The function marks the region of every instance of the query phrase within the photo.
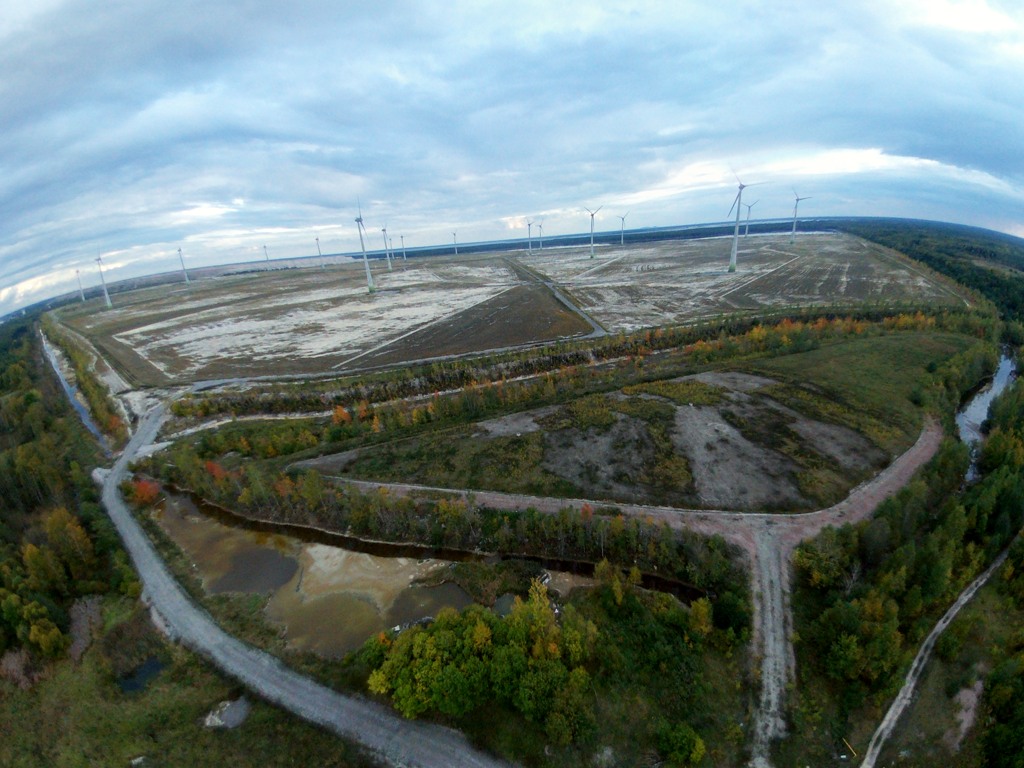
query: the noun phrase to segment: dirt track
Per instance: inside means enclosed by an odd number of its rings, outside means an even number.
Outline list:
[[[626,515],[665,521],[674,528],[694,530],[707,535],[719,535],[742,548],[750,558],[754,615],[754,646],[761,659],[760,677],[762,685],[758,710],[755,716],[751,766],[768,768],[770,744],[785,735],[785,690],[795,671],[790,603],[790,559],[798,543],[818,534],[823,528],[861,521],[868,518],[882,501],[903,487],[918,469],[934,455],[942,439],[942,428],[935,420],[928,420],[915,443],[878,475],[853,489],[846,499],[828,508],[812,512],[783,515],[716,510],[691,510],[660,506],[616,504],[616,508]],[[553,498],[485,491],[452,490],[415,485],[346,480],[356,486],[369,489],[385,487],[394,493],[413,494],[429,490],[460,495],[475,504],[497,509],[523,509],[532,507],[542,512],[553,513],[564,507],[607,506],[603,501]]]
[[[380,759],[395,766],[490,768],[509,764],[475,750],[461,733],[435,725],[403,719],[391,710],[363,698],[343,695],[289,669],[274,657],[245,644],[223,631],[203,609],[194,604],[174,579],[131,514],[118,489],[126,476],[127,468],[140,449],[152,442],[165,418],[165,406],[158,406],[143,420],[124,453],[103,479],[102,499],[143,581],[145,598],[161,624],[173,638],[210,660],[223,672],[236,679],[263,698],[299,716],[363,746]]]

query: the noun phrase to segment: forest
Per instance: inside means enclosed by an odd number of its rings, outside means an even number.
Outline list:
[[[117,590],[137,595],[140,587],[110,522],[98,503],[98,494],[88,474],[98,460],[98,451],[51,374],[45,369],[39,343],[29,322],[9,322],[0,326],[0,541],[0,654],[12,647],[22,647],[43,658],[61,657],[71,644],[69,611],[76,598]],[[32,660],[22,657],[28,675]]]

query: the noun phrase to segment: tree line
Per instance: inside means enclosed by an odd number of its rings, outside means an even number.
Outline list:
[[[979,481],[964,488],[964,477],[970,460],[968,448],[954,439],[945,439],[936,456],[908,486],[881,504],[872,519],[855,525],[825,529],[817,538],[800,546],[794,556],[799,585],[796,602],[797,630],[803,648],[801,658],[833,683],[842,714],[860,706],[869,696],[890,697],[903,681],[895,673],[907,664],[917,644],[934,624],[938,615],[1012,539],[1024,522],[1024,387],[1018,383],[996,402],[990,416],[991,439],[984,446],[978,463],[983,473]]]
[[[72,410],[46,362],[30,320],[0,324],[0,653],[18,647],[41,659],[61,656],[69,646],[69,607],[79,597],[118,588],[130,594],[138,594],[138,584],[114,530],[102,510],[88,471],[96,462],[98,449]]]

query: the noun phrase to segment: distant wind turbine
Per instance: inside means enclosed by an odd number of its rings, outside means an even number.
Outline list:
[[[599,206],[597,210],[592,211],[588,208],[585,208],[590,215],[590,258],[594,258],[594,218],[597,212],[599,212],[604,206]]]
[[[456,232],[453,232],[454,253],[457,257],[458,252],[457,237]]]
[[[317,235],[315,239],[318,251],[318,257],[322,257],[322,253],[321,251],[319,238]]]
[[[363,219],[361,215],[361,203],[358,203],[359,207],[359,214],[355,221],[359,234],[361,247],[369,293],[374,293],[376,289],[371,273],[366,250],[364,236],[364,226]]]
[[[102,287],[105,299],[107,309],[113,308],[109,295],[105,281],[102,265],[102,258],[97,256],[96,261],[98,265],[100,274]]]
[[[80,293],[81,302],[85,302],[84,290],[82,284],[80,275],[80,271],[76,268],[76,276]]]
[[[542,223],[538,223],[539,237],[539,250],[543,250],[543,232]]]
[[[403,253],[403,261],[407,260],[405,244],[404,243],[404,235],[402,235],[401,237],[400,235],[401,241],[401,245]]]
[[[385,250],[385,254],[387,262],[388,272],[392,271],[392,266],[389,248],[388,236],[387,235],[386,224],[382,229],[383,236],[384,240]]]
[[[182,249],[179,246],[178,253],[186,285],[190,285],[190,281],[185,266],[183,259]]]
[[[730,262],[728,271],[731,273],[736,271],[736,267],[738,244],[738,235],[742,202],[742,193],[744,189],[751,185],[744,185],[737,177],[738,187],[738,192],[729,211],[730,216],[734,208],[736,210],[736,214],[733,240],[731,250]]]
[[[527,220],[528,232],[528,253],[532,253],[532,227],[533,221],[529,219]]]
[[[624,222],[626,218],[629,214],[629,212],[626,214],[617,217],[621,219],[620,230],[620,246],[624,246]]]
[[[749,204],[744,203],[743,205],[747,208],[747,215],[745,225],[744,238],[746,238],[748,234],[749,230],[749,224],[751,212],[752,207],[760,201],[755,201]]]
[[[808,197],[800,197],[794,188],[795,203],[794,206],[793,220],[790,243],[794,243],[797,226],[797,222],[798,206],[800,201],[812,198]]]
[[[266,245],[263,246],[263,247],[265,254],[265,259],[269,264],[269,256]]]

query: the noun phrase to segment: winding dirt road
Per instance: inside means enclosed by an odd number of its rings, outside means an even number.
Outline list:
[[[163,404],[149,412],[114,467],[102,479],[102,500],[132,559],[144,585],[143,596],[170,635],[267,700],[346,739],[362,745],[377,758],[396,766],[419,766],[425,768],[495,768],[509,764],[477,751],[459,732],[439,726],[401,718],[391,710],[364,699],[340,694],[289,669],[274,657],[245,644],[220,629],[209,615],[189,598],[174,579],[131,514],[119,490],[131,461],[142,448],[153,442],[167,414]]]
[[[697,510],[650,505],[614,504],[624,515],[666,522],[675,529],[688,529],[707,535],[719,535],[742,548],[750,558],[754,616],[754,647],[761,658],[759,707],[755,715],[751,767],[770,768],[770,743],[786,735],[785,691],[795,672],[790,599],[790,561],[797,544],[818,534],[824,528],[867,520],[881,502],[907,484],[916,471],[935,455],[944,434],[939,422],[928,420],[916,442],[878,475],[854,488],[847,498],[828,508],[806,513],[780,514],[753,513],[724,510]],[[608,507],[607,501],[555,498],[498,492],[458,490],[410,484],[385,483],[335,478],[366,490],[385,488],[392,493],[409,495],[425,492],[440,492],[463,497],[467,502],[496,509],[534,509],[551,515],[566,507]]]

